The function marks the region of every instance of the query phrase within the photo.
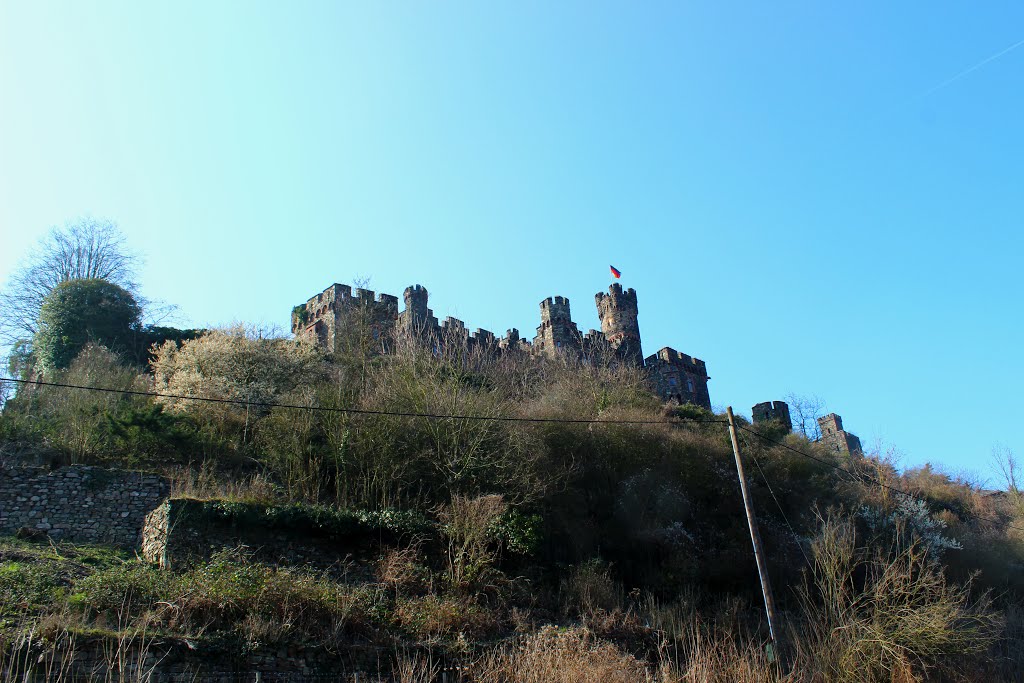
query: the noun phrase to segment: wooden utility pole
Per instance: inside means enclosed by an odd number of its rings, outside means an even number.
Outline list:
[[[736,424],[731,406],[728,406],[727,413],[730,434],[740,486],[751,538],[768,620],[770,634],[775,650],[775,657],[779,657],[778,620],[774,600],[767,571],[767,566],[754,512],[749,496],[744,472],[740,454]]]

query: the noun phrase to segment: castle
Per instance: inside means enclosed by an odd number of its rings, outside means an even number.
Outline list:
[[[291,328],[294,335],[314,340],[329,352],[338,351],[345,330],[354,324],[363,325],[372,338],[383,340],[380,349],[386,351],[387,333],[396,331],[427,340],[434,344],[458,344],[495,353],[517,352],[553,358],[563,354],[586,359],[607,351],[622,361],[644,370],[654,391],[665,400],[711,408],[707,384],[709,379],[705,362],[668,347],[644,358],[638,322],[638,305],[635,291],[614,283],[607,292],[594,295],[602,330],[582,334],[572,320],[569,301],[560,295],[540,301],[540,323],[532,342],[521,338],[517,329],[509,329],[503,338],[479,328],[470,334],[462,321],[450,316],[440,323],[428,305],[428,291],[418,284],[404,290],[404,309],[399,313],[398,297],[336,283],[292,309]]]

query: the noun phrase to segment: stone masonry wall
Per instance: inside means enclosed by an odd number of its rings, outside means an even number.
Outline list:
[[[23,528],[44,532],[52,538],[77,542],[104,543],[130,548],[138,547],[145,516],[169,496],[169,485],[166,479],[158,475],[109,470],[88,466],[70,466],[52,470],[41,467],[14,466],[0,468],[0,534],[12,534]]]
[[[141,552],[143,559],[166,569],[181,571],[207,562],[220,551],[244,548],[255,560],[269,564],[285,566],[301,566],[334,572],[350,573],[362,571],[351,562],[367,554],[376,555],[385,539],[331,538],[312,529],[286,528],[273,529],[252,523],[227,522],[203,515],[204,502],[181,498],[168,498],[147,515],[142,531]]]

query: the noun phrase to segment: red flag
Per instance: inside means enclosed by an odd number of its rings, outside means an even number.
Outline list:
[[[611,273],[614,278],[619,279],[621,275],[621,272],[613,266],[609,266],[610,268]]]

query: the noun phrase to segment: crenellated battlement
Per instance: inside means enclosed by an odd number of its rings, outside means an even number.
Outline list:
[[[603,316],[605,309],[616,309],[637,312],[638,308],[637,296],[635,290],[631,288],[624,291],[620,283],[614,283],[609,286],[609,290],[607,294],[602,292],[595,295],[595,299],[599,314]]]
[[[378,295],[377,302],[378,304],[392,312],[397,316],[398,312],[398,297],[384,293]]]
[[[669,347],[664,347],[655,354],[647,357],[644,362],[645,366],[653,366],[662,363],[683,368],[691,372],[701,373],[706,375],[706,365],[704,361],[690,356]]]
[[[545,299],[540,303],[541,317],[542,322],[557,320],[567,321],[571,321],[570,303],[566,297],[560,296],[556,296]]]
[[[470,341],[478,346],[487,347],[492,347],[497,345],[498,340],[493,332],[478,327],[470,336]]]
[[[427,289],[418,284],[413,286],[408,287],[404,290],[403,297],[407,308],[421,306],[425,308],[427,305],[429,295]]]
[[[442,325],[442,329],[459,330],[465,331],[466,329],[465,323],[459,319],[449,316],[444,319]]]

